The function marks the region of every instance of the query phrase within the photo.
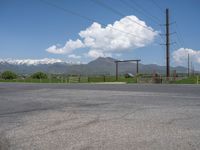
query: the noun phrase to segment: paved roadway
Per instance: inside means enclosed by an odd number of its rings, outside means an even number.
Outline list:
[[[0,148],[1,150],[1,143],[6,143],[1,141],[7,139],[10,149],[15,150],[101,150],[170,150],[174,149],[187,150],[200,150],[200,86],[194,85],[169,85],[121,84],[117,85],[103,84],[28,84],[6,83],[0,83]]]

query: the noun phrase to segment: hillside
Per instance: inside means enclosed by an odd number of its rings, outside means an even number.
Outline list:
[[[108,57],[104,58],[102,57],[97,58],[97,59],[92,61],[87,64],[71,64],[64,62],[57,61],[51,62],[53,61],[42,62],[32,63],[31,65],[30,60],[27,64],[26,62],[20,63],[14,63],[10,61],[0,61],[0,72],[2,72],[6,70],[11,70],[17,73],[22,74],[31,74],[38,71],[42,71],[47,73],[60,74],[64,73],[67,74],[71,74],[92,75],[103,75],[101,74],[110,75],[114,75],[115,73],[115,59]],[[165,66],[161,66],[154,64],[141,64],[140,62],[139,67],[139,71],[142,73],[151,73],[155,70],[157,72],[161,73],[165,73]],[[130,63],[120,63],[119,66],[119,73],[122,74],[129,72],[133,73],[133,75],[136,71],[136,64],[134,63],[128,62]],[[171,70],[175,70],[179,73],[185,73],[187,72],[187,68],[183,67],[171,67]]]

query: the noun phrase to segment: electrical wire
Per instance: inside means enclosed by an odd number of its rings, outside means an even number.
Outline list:
[[[183,46],[185,46],[185,41],[184,43],[183,37],[178,27],[177,22],[175,22],[175,27],[176,25],[177,33],[176,31],[177,35],[178,39],[179,39]]]
[[[117,14],[122,17],[126,16],[126,15],[115,9],[106,4],[101,1],[97,0],[90,0],[93,2],[111,11],[116,14]],[[141,24],[132,19],[133,18],[128,17],[129,20],[142,27],[150,31],[154,31],[152,29]]]
[[[140,5],[135,1],[131,0],[128,0],[132,3],[129,3],[125,0],[121,0],[119,1],[128,7],[137,11],[140,13],[141,13],[145,16],[152,19],[152,21],[153,21],[157,24],[161,23],[160,22],[160,18],[159,20],[156,16],[152,15],[149,11],[148,13],[147,10],[146,10]],[[132,6],[136,5],[137,7],[137,8]],[[131,4],[134,3],[134,5]]]
[[[161,7],[155,0],[151,0],[151,1],[163,14],[163,9]]]
[[[103,27],[107,27],[120,32],[128,35],[134,36],[134,37],[139,39],[143,39],[144,38],[137,35],[123,31],[118,29],[111,26],[108,26],[102,23],[100,23],[100,22],[85,16],[79,13],[73,11],[69,9],[64,8],[48,1],[44,0],[38,0],[46,4],[61,10],[71,14],[79,17],[89,21],[92,22],[90,21],[95,22],[97,22],[103,26]]]

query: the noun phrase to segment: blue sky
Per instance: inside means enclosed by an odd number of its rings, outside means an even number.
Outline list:
[[[78,32],[85,30],[92,25],[93,21],[89,21],[78,16],[73,15],[55,7],[49,5],[39,0],[0,0],[0,20],[1,24],[0,31],[0,50],[1,54],[0,58],[27,59],[58,58],[58,59],[87,62],[95,58],[85,56],[90,48],[86,47],[82,47],[76,50],[71,53],[57,54],[47,52],[46,49],[53,45],[57,45],[59,47],[63,47],[68,40],[74,40],[81,39]],[[152,27],[156,31],[161,31],[161,33],[165,33],[165,28],[158,25],[165,23],[165,13],[164,15],[165,8],[169,8],[170,12],[170,21],[172,22],[176,21],[178,28],[175,23],[170,26],[170,32],[177,32],[184,39],[184,44],[175,34],[171,36],[171,41],[177,42],[177,45],[173,45],[171,48],[171,54],[176,50],[180,48],[188,48],[192,54],[194,51],[194,62],[197,66],[200,62],[200,55],[198,50],[200,50],[200,44],[199,40],[200,32],[199,28],[200,24],[199,16],[200,12],[199,8],[200,4],[200,0],[120,0],[100,0],[104,3],[124,14],[124,16],[121,16],[94,2],[96,0],[45,0],[65,9],[74,11],[105,25],[110,24],[127,16],[135,16],[140,20],[145,22],[148,27]],[[121,59],[128,59],[141,58],[143,63],[150,63],[165,64],[165,51],[164,47],[159,45],[160,41],[159,37],[155,37],[153,41],[143,47],[133,48],[123,51],[111,56]],[[81,58],[77,59],[69,58],[71,54],[81,56]],[[132,9],[131,9],[122,2],[128,2],[133,7],[137,7]],[[155,22],[151,16],[155,16],[159,21]],[[183,50],[178,52],[177,53],[178,57],[182,55]],[[172,65],[180,65],[175,63],[172,56]],[[186,63],[183,59],[181,65],[185,65]],[[145,11],[140,12],[143,8]],[[199,58],[195,58],[198,54]],[[176,58],[179,60],[182,58]]]

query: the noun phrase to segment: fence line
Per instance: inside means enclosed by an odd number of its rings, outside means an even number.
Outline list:
[[[67,77],[62,77],[43,79],[39,79],[27,78],[11,80],[0,80],[0,82],[15,82],[34,83],[84,83],[103,82],[116,82],[116,80],[115,76],[65,76]],[[126,78],[123,76],[119,76],[118,82],[135,83],[170,83],[176,81],[183,80],[181,79],[185,79],[188,77],[171,77],[169,78],[160,76],[156,77],[148,76],[136,76],[132,78]],[[199,77],[197,76],[195,80],[196,80],[195,83],[199,84]]]

